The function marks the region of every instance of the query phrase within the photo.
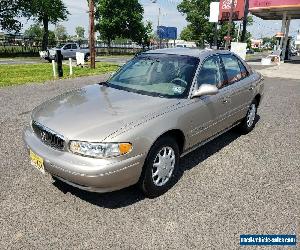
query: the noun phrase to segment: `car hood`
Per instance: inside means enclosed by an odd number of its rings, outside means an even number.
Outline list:
[[[32,119],[37,122],[68,139],[88,141],[102,141],[111,134],[117,131],[133,124],[155,116],[157,113],[167,109],[177,103],[176,99],[171,99],[147,96],[120,90],[96,84],[66,93],[42,104],[33,111]]]

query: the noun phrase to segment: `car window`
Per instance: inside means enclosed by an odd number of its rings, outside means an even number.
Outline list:
[[[220,68],[219,60],[217,56],[215,56],[208,59],[204,62],[197,78],[198,87],[199,86],[203,84],[209,84],[217,86],[219,89],[222,85],[223,79]]]
[[[77,45],[76,44],[72,44],[72,49],[77,49]]]
[[[249,76],[249,73],[245,66],[241,61],[242,60],[238,60],[241,72],[242,77],[243,79]]]
[[[71,49],[71,44],[69,44],[65,46],[64,49],[67,50],[67,49]]]
[[[225,70],[227,75],[228,85],[232,84],[242,79],[242,75],[239,63],[237,58],[231,55],[221,55],[222,60],[224,65]]]

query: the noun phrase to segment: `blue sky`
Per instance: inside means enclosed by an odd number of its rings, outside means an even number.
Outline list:
[[[177,6],[182,0],[157,0],[157,3],[153,3],[152,4],[153,0],[139,0],[143,5],[145,10],[145,14],[144,16],[145,20],[150,20],[156,27],[158,20],[158,10],[160,5],[162,14],[160,24],[166,26],[174,26],[178,27],[179,33],[187,24],[184,16],[177,11]],[[88,30],[88,16],[87,12],[88,8],[87,1],[85,0],[63,0],[67,6],[71,14],[68,19],[68,21],[61,23],[66,27],[69,34],[75,34],[75,26],[83,26]],[[258,18],[254,18],[254,25],[249,28],[255,38],[258,38],[266,36],[271,36],[280,31],[281,25],[281,21],[264,21]],[[293,20],[291,24],[290,34],[295,35],[300,28],[300,20]],[[26,29],[32,22],[24,22],[24,29]]]

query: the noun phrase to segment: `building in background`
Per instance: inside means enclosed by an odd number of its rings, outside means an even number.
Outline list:
[[[174,41],[170,40],[168,43],[168,47],[186,48],[196,48],[197,46],[195,42],[189,41],[179,40],[175,40],[175,44]]]
[[[298,51],[299,54],[300,52],[300,30],[299,30],[297,35],[296,38],[295,42],[295,46]]]
[[[281,55],[282,60],[289,60],[291,55],[290,48],[291,40],[289,36],[290,24],[292,19],[300,19],[300,0],[249,0],[249,9],[252,14],[261,18],[265,20],[282,20],[282,25],[281,32],[280,41],[278,45],[278,51],[281,51],[280,55]]]
[[[263,42],[263,40],[261,39],[251,39],[251,48],[259,49],[262,48]]]

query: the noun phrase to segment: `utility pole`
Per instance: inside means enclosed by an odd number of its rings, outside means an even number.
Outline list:
[[[95,59],[96,55],[95,46],[95,9],[94,0],[89,0],[89,20],[90,24],[89,39],[90,58],[91,59],[90,66],[93,69],[95,69]]]
[[[214,33],[214,49],[218,49],[218,24],[217,21],[214,25],[215,32]]]
[[[159,41],[159,49],[160,49],[162,45],[161,32],[160,30],[159,32],[160,23],[161,9],[159,5],[158,19],[158,27]]]
[[[235,0],[232,0],[231,3],[230,15],[229,20],[228,30],[226,44],[225,49],[227,50],[229,49],[230,39],[232,27],[233,15],[233,13],[235,5]]]
[[[242,24],[240,23],[238,27],[238,32],[236,42],[239,42],[240,41],[240,37],[241,29]]]
[[[245,8],[244,15],[243,24],[243,28],[241,38],[241,42],[246,42],[246,38],[247,26],[248,21],[249,7],[249,0],[245,0]]]

